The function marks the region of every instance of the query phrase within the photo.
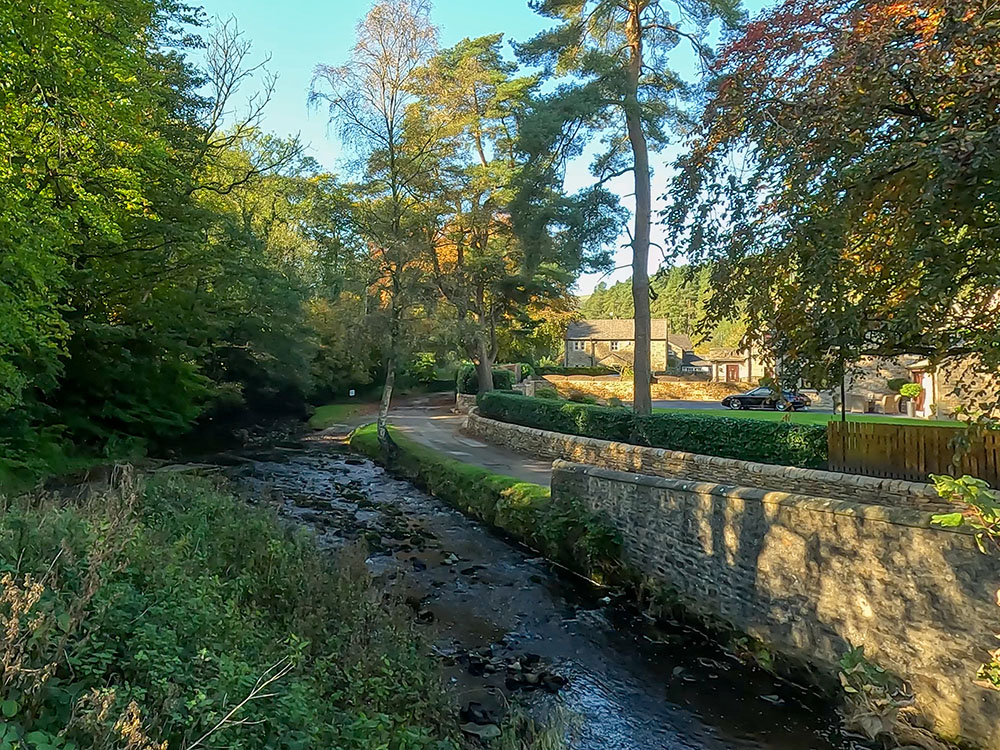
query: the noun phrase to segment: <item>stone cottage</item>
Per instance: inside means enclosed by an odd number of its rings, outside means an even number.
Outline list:
[[[608,366],[617,369],[631,365],[634,361],[634,319],[599,319],[578,321],[568,325],[565,343],[565,366],[570,367]],[[692,341],[687,334],[669,333],[669,327],[665,319],[652,319],[651,324],[651,367],[654,372],[663,372],[670,370],[707,375],[710,371],[710,363],[694,354]]]

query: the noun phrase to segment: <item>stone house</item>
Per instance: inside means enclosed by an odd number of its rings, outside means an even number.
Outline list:
[[[716,348],[701,357],[710,364],[710,375],[713,382],[743,383],[748,382],[755,383],[765,376],[774,376],[773,365],[751,349],[726,349]]]
[[[577,321],[568,326],[565,342],[565,366],[570,367],[606,366],[618,369],[634,363],[634,319],[601,319]],[[708,374],[711,364],[694,354],[692,341],[687,334],[670,333],[666,319],[652,319],[651,324],[651,367],[654,372],[672,370],[696,374]]]
[[[947,361],[936,366],[920,355],[901,355],[890,358],[863,357],[848,373],[846,385],[849,409],[861,410],[852,406],[852,401],[874,402],[878,411],[894,413],[900,410],[899,399],[887,386],[890,379],[904,379],[920,384],[924,390],[916,403],[916,413],[918,417],[950,419],[954,417],[958,408],[969,395],[983,390],[987,395],[986,400],[995,400],[1000,393],[1000,377],[991,378],[975,371],[972,360],[968,357]]]

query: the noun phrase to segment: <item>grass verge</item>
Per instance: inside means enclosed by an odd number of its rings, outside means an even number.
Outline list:
[[[460,747],[449,702],[435,664],[423,650],[401,606],[371,584],[359,549],[332,558],[318,549],[311,535],[289,531],[269,510],[251,508],[210,479],[176,476],[141,479],[124,470],[112,486],[81,499],[42,494],[0,501],[0,628],[3,633],[0,746],[60,750],[89,747],[161,750],[168,748],[223,747],[232,750],[315,748],[437,750]]]
[[[350,401],[352,402],[334,403],[318,406],[308,422],[308,427],[318,430],[326,429],[334,425],[343,424],[367,412],[377,410],[377,403]]]
[[[549,558],[573,568],[598,581],[613,579],[621,574],[620,537],[579,502],[553,504],[549,488],[509,477],[447,457],[410,439],[390,427],[390,434],[400,450],[392,469],[464,512],[523,541]],[[383,459],[374,424],[356,429],[350,440],[350,448],[378,461]]]

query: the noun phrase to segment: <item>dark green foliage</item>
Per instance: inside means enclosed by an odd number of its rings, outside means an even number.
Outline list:
[[[479,397],[479,409],[482,416],[530,427],[609,440],[628,442],[632,434],[634,416],[630,409],[603,407],[554,400],[547,398],[513,398],[503,393],[488,393]]]
[[[456,375],[456,386],[459,393],[473,396],[479,392],[478,373],[475,365],[471,363],[464,363],[458,369]],[[508,370],[493,369],[493,388],[500,390],[512,390],[514,384],[514,373]]]
[[[819,425],[804,425],[760,420],[681,414],[655,414],[648,417],[636,417],[634,428],[635,443],[680,451],[763,463],[813,468],[823,467],[827,459],[827,440],[826,427]]]
[[[211,737],[209,746],[240,750],[272,748],[455,748],[454,731],[439,677],[403,613],[371,587],[362,552],[353,549],[334,559],[320,552],[310,535],[289,531],[269,511],[250,508],[205,479],[152,479],[147,489],[131,480],[81,503],[37,496],[9,502],[0,521],[0,568],[13,576],[2,583],[6,595],[29,589],[25,574],[43,585],[39,604],[21,617],[15,642],[25,644],[25,668],[54,664],[55,672],[47,681],[35,673],[8,671],[2,696],[7,737],[35,734],[29,747],[109,747],[97,739],[136,702],[140,730],[153,741],[177,748],[190,746],[250,692],[256,680],[274,666],[288,664],[292,669],[267,690],[275,696],[249,702],[234,719],[248,723],[227,727]],[[105,718],[97,709],[102,699],[108,704]],[[128,745],[151,750],[156,744]]]
[[[558,402],[543,398],[527,398],[513,399],[502,393],[490,393],[479,397],[479,409],[482,416],[525,426],[607,440],[627,442],[672,450],[765,463],[813,468],[823,467],[827,459],[827,439],[825,426],[682,414],[656,414],[646,417],[637,416],[628,409]]]
[[[482,468],[451,459],[392,430],[393,439],[400,449],[392,467],[459,509],[520,539],[542,553],[598,580],[616,577],[620,571],[620,540],[617,534],[576,501],[554,505],[548,488],[494,473]],[[350,447],[379,461],[382,455],[374,424],[355,430],[351,437]]]
[[[546,366],[538,368],[538,375],[560,375],[570,377],[575,376],[588,376],[617,375],[618,371],[610,367],[602,366],[582,367]]]
[[[892,392],[899,393],[902,387],[913,381],[907,378],[894,378],[887,381],[887,386]]]

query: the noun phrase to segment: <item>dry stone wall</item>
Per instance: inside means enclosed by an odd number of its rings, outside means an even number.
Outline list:
[[[671,400],[720,401],[726,396],[746,390],[746,387],[728,383],[700,381],[677,381],[651,383],[651,395],[654,400]],[[547,375],[543,378],[563,395],[567,396],[573,393],[582,393],[603,399],[616,398],[626,401],[631,401],[633,397],[633,383],[627,380],[583,377],[570,377],[555,375]]]
[[[951,505],[942,501],[931,486],[920,483],[750,462],[601,440],[536,429],[483,418],[473,409],[468,418],[466,429],[469,433],[484,440],[531,456],[571,461],[609,468],[664,477],[711,482],[762,489],[777,494],[800,494],[864,503],[939,512],[952,509]]]
[[[803,659],[832,673],[839,658],[853,645],[863,645],[868,656],[911,683],[921,712],[942,736],[963,738],[989,750],[1000,750],[1000,693],[973,686],[973,676],[1000,625],[1000,610],[992,598],[1000,583],[996,560],[978,552],[971,534],[931,526],[928,512],[649,476],[557,461],[552,475],[553,502],[577,499],[616,528],[623,539],[623,554],[626,564],[679,594],[693,610],[756,636],[777,651]]]

